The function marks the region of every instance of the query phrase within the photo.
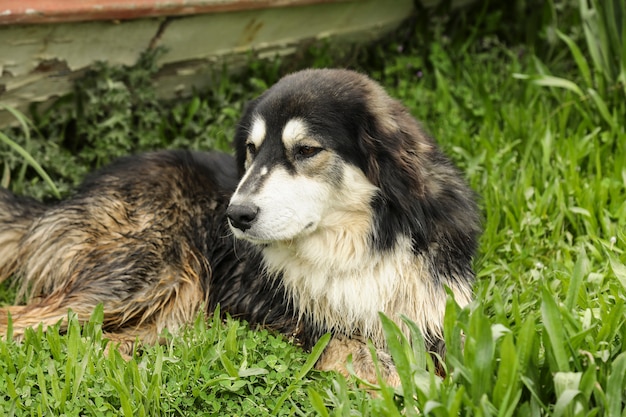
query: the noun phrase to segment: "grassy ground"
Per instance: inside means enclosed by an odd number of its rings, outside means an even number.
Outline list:
[[[388,326],[392,352],[401,372],[403,387],[396,390],[383,386],[374,398],[340,376],[309,371],[316,352],[310,355],[265,331],[250,331],[241,323],[198,320],[181,338],[171,338],[167,345],[147,348],[128,363],[113,352],[103,356],[97,311],[92,324],[82,328],[72,324],[68,333],[31,331],[22,344],[0,340],[0,410],[9,415],[357,415],[626,416],[626,304],[626,86],[626,21],[626,1],[603,2],[606,12],[580,9],[581,2],[563,1],[549,2],[515,2],[511,12],[490,8],[431,16],[418,24],[419,30],[403,29],[388,41],[348,57],[325,47],[303,57],[298,63],[252,64],[249,71],[236,79],[216,75],[216,88],[182,103],[158,104],[149,89],[150,57],[134,69],[102,68],[53,110],[32,116],[35,124],[30,137],[19,131],[4,132],[27,150],[43,166],[63,194],[89,170],[120,154],[161,147],[226,148],[244,101],[259,93],[287,70],[302,65],[350,65],[369,73],[412,110],[463,170],[481,198],[485,229],[477,262],[476,302],[462,311],[450,303],[446,316],[446,337],[451,350],[445,361],[450,372],[444,380],[434,376],[415,333],[413,348],[399,339],[392,326]],[[52,195],[51,187],[8,144],[0,148],[4,170],[2,181],[14,190],[47,199]],[[465,351],[455,348],[462,332],[466,338]],[[7,285],[0,296],[10,302]]]

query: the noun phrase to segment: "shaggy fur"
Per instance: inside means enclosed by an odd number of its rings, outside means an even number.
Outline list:
[[[376,380],[366,343],[369,338],[378,349],[386,379],[397,384],[397,375],[388,356],[378,314],[380,310],[399,323],[401,314],[414,320],[425,335],[429,350],[444,355],[442,326],[447,286],[460,305],[470,302],[473,276],[471,264],[479,233],[478,213],[473,194],[457,170],[401,104],[388,96],[381,87],[363,75],[343,70],[305,70],[285,77],[248,106],[235,135],[236,157],[184,151],[164,151],[123,158],[88,177],[72,196],[49,207],[0,189],[0,280],[14,275],[20,284],[18,298],[27,300],[25,305],[5,307],[0,312],[0,334],[6,333],[10,312],[16,337],[26,328],[42,323],[44,327],[65,320],[69,308],[85,321],[100,302],[105,307],[103,328],[124,353],[132,352],[133,342],[156,343],[163,329],[173,332],[192,321],[202,309],[209,313],[219,304],[223,312],[275,329],[311,347],[324,332],[333,336],[317,367],[343,371],[346,358],[351,353],[356,371],[365,379]]]

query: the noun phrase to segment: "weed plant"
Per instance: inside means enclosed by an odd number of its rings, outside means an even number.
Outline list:
[[[566,0],[541,2],[517,1],[508,6],[480,3],[475,9],[417,15],[414,21],[383,42],[349,54],[338,54],[330,45],[314,48],[295,62],[251,63],[249,70],[238,76],[214,75],[214,87],[185,101],[158,103],[148,82],[153,70],[148,57],[133,68],[110,68],[103,65],[84,80],[75,94],[44,113],[33,112],[34,127],[8,131],[1,137],[4,185],[45,199],[53,195],[51,186],[11,143],[21,147],[47,172],[63,194],[88,171],[121,154],[159,148],[226,149],[245,101],[262,91],[286,71],[304,66],[349,66],[369,73],[406,105],[462,169],[479,196],[484,215],[484,232],[476,265],[475,302],[462,310],[450,299],[445,320],[447,377],[437,377],[416,328],[408,341],[388,319],[381,317],[403,386],[363,386],[353,379],[309,370],[323,343],[310,354],[267,331],[247,328],[245,323],[199,318],[181,337],[168,337],[165,346],[146,347],[127,363],[113,350],[104,355],[99,310],[82,330],[74,321],[65,335],[33,329],[22,342],[0,340],[0,408],[8,415],[186,415],[459,416],[626,416],[626,107],[626,0]]]

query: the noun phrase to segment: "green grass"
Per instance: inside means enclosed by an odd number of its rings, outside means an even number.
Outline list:
[[[88,171],[119,154],[162,147],[225,148],[244,103],[275,81],[286,68],[320,64],[349,65],[368,72],[408,106],[463,170],[480,198],[485,220],[477,266],[476,301],[464,310],[448,304],[445,333],[450,350],[445,362],[450,373],[443,379],[434,376],[430,359],[420,348],[420,334],[414,334],[412,347],[389,322],[386,329],[403,384],[401,388],[379,387],[374,398],[350,379],[309,370],[311,356],[270,332],[247,329],[243,323],[200,319],[181,337],[169,337],[166,345],[144,349],[128,363],[113,352],[104,356],[97,318],[82,330],[73,324],[68,334],[29,332],[24,342],[0,341],[0,408],[8,415],[307,415],[376,416],[380,415],[487,416],[626,416],[626,130],[626,91],[624,87],[626,55],[626,1],[617,0],[610,3],[622,14],[578,13],[579,2],[565,1],[531,4],[524,19],[494,7],[428,18],[419,30],[404,29],[385,42],[359,52],[353,61],[338,60],[330,47],[321,48],[296,63],[255,64],[242,77],[215,77],[215,88],[183,102],[158,104],[146,82],[152,70],[147,59],[137,70],[101,68],[84,82],[83,92],[60,102],[54,110],[32,116],[36,127],[29,139],[17,130],[4,133],[31,154],[64,193]],[[53,190],[13,148],[0,147],[5,166],[3,180],[17,191],[48,198]],[[465,350],[457,347],[464,336]]]
[[[323,384],[324,376],[302,379],[312,367],[321,347],[308,357],[299,349],[283,339],[264,330],[252,331],[237,321],[229,320],[223,324],[218,317],[207,322],[202,316],[181,336],[163,345],[145,348],[133,360],[125,361],[116,350],[105,351],[101,328],[102,308],[94,313],[93,321],[81,328],[73,318],[67,332],[61,337],[56,328],[44,333],[41,329],[30,330],[20,344],[11,341],[0,343],[0,394],[0,409],[7,415],[97,415],[118,416],[191,415],[290,415],[294,409],[302,413],[312,412],[304,388]]]

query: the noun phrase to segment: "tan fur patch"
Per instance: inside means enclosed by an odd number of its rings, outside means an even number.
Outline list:
[[[336,371],[347,377],[350,373],[346,365],[350,356],[354,371],[358,377],[370,383],[374,384],[378,384],[378,376],[376,372],[376,367],[367,344],[357,338],[351,338],[336,337],[331,339],[319,360],[316,364],[316,369],[323,371]],[[392,360],[388,353],[382,350],[377,350],[376,355],[381,378],[387,383],[393,386],[400,386],[400,380]]]

